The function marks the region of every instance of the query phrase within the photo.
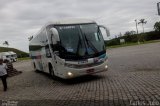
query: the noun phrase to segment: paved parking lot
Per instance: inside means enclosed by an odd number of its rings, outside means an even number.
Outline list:
[[[77,78],[67,81],[58,79],[59,80],[54,80],[50,78],[48,74],[34,72],[30,65],[30,61],[26,61],[14,63],[16,69],[23,72],[22,74],[9,78],[8,79],[8,84],[9,88],[7,92],[3,92],[2,87],[2,83],[0,83],[0,99],[5,101],[1,101],[6,103],[6,100],[10,100],[10,102],[15,102],[17,101],[19,105],[37,105],[42,106],[51,105],[67,105],[78,106],[76,105],[84,106],[84,105],[88,106],[92,106],[94,105],[99,106],[108,105],[113,106],[111,105],[117,106],[130,105],[134,106],[139,105],[160,105],[160,43],[151,43],[153,44],[148,44],[136,46],[124,47],[112,49],[108,49],[109,61],[109,71],[101,73],[95,75],[91,75]]]

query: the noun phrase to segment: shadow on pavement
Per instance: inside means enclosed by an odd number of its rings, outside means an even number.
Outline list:
[[[105,78],[105,76],[95,74],[82,76],[70,79],[64,79],[57,77],[52,78],[54,77],[52,77],[47,73],[39,71],[36,71],[36,73],[38,73],[46,77],[47,78],[48,78],[57,82],[58,82],[69,85],[76,84],[78,84],[88,82],[99,80]]]
[[[57,80],[64,84],[70,85],[74,84],[78,84],[83,83],[90,82],[102,79],[103,77],[104,79],[104,76],[96,75],[84,75],[86,76],[82,76],[70,79],[65,79],[57,78]]]

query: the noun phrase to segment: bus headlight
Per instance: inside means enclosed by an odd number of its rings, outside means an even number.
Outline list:
[[[69,76],[73,76],[73,73],[69,72],[66,74]]]
[[[106,64],[105,69],[108,69],[108,66]]]

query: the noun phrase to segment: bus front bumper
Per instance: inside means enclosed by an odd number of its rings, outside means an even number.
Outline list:
[[[106,71],[108,70],[108,66],[107,62],[108,64],[107,59],[106,61],[99,65],[91,67],[83,68],[79,68],[81,69],[75,68],[63,67],[64,71],[63,69],[63,75],[62,73],[60,77],[64,79],[69,79],[74,78],[80,76],[86,75],[93,74]]]

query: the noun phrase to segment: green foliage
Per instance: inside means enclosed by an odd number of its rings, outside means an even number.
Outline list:
[[[118,38],[116,38],[111,40],[105,41],[105,44],[108,46],[116,45],[120,45],[120,42]]]
[[[18,60],[21,60],[19,61],[24,60],[30,60],[32,58],[28,57],[23,57],[25,58],[18,58]]]
[[[156,22],[154,25],[154,27],[155,31],[160,32],[160,22]]]
[[[8,41],[4,41],[3,45],[6,45],[8,48],[9,45]]]
[[[105,42],[106,45],[109,46],[120,45],[120,39],[125,39],[125,42],[128,43],[135,43],[139,41],[142,42],[153,40],[157,40],[160,39],[160,32],[151,31],[151,32],[142,33],[137,35],[138,34],[130,35],[126,35],[116,38],[106,41]]]
[[[138,24],[146,24],[148,22],[144,20],[146,19],[140,19]]]
[[[151,31],[151,32],[146,33],[145,38],[146,41],[152,40],[156,40],[160,39],[160,32]]]
[[[12,51],[16,53],[17,53],[19,59],[20,58],[25,57],[29,57],[29,54],[25,52],[12,48],[0,47],[0,52],[5,52]]]
[[[114,48],[121,47],[130,46],[139,45],[137,42],[135,43],[128,43],[120,45],[109,46],[109,48]],[[147,41],[140,44],[144,44],[153,43],[160,42],[160,40],[153,40],[151,41]]]
[[[143,25],[147,23],[148,22],[144,20],[146,19],[140,19],[138,24],[142,24],[143,31],[144,34],[144,26]]]
[[[123,35],[128,35],[128,36],[136,34],[136,32],[134,31],[128,31]]]

